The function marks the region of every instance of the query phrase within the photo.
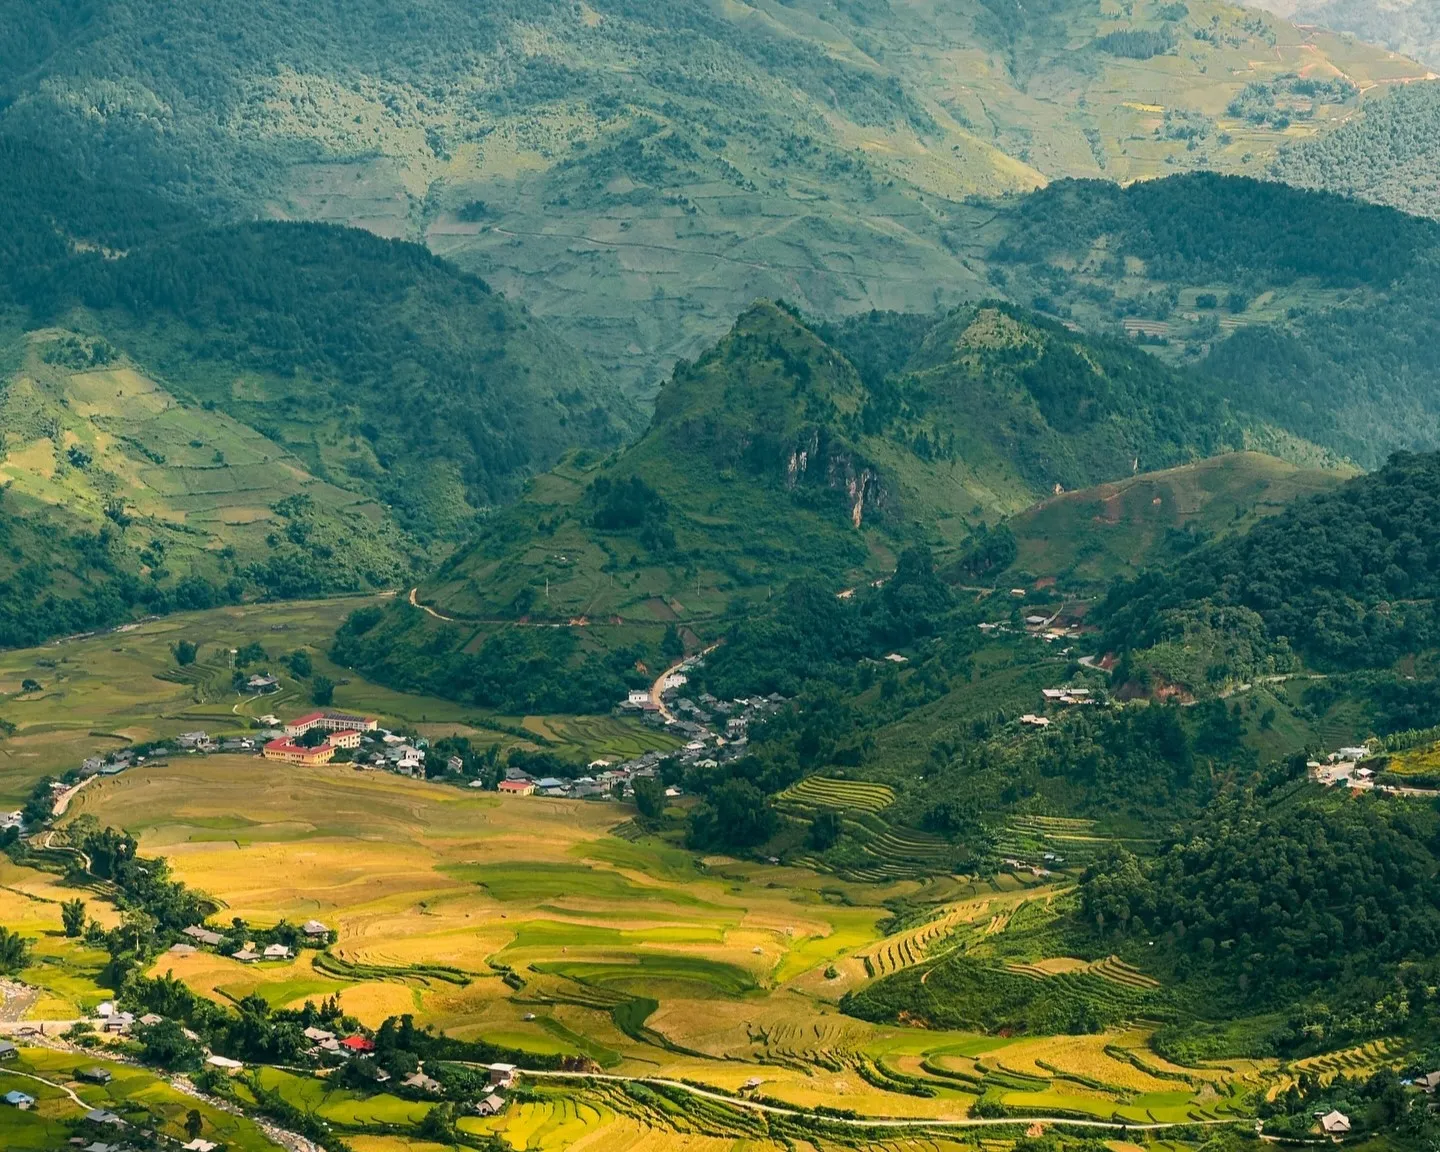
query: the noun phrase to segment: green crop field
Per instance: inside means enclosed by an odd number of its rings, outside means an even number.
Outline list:
[[[882,898],[944,896],[947,887],[910,880],[845,883],[843,905],[821,898],[842,881],[802,869],[699,858],[653,837],[622,841],[606,834],[618,818],[613,805],[486,796],[390,777],[358,779],[342,767],[307,769],[213,756],[136,770],[94,785],[77,798],[75,810],[138,833],[144,852],[164,853],[178,876],[255,923],[314,915],[339,926],[333,956],[249,968],[219,956],[162,957],[157,965],[206,994],[229,1002],[255,991],[276,1008],[331,994],[367,1023],[400,1009],[455,1034],[543,1053],[590,1053],[618,1073],[647,1070],[732,1090],[758,1069],[770,1095],[804,1108],[829,1101],[872,1114],[941,1115],[973,1105],[977,1090],[945,1073],[946,1063],[1003,1043],[953,1031],[871,1024],[835,1011],[840,995],[944,957],[947,947],[994,949],[1051,889],[950,896],[916,926],[882,936]],[[417,1123],[425,1108],[382,1095],[365,1098],[290,1074],[266,1071],[267,1086],[337,1126]],[[1154,992],[1154,980],[1114,960],[1080,974],[1041,956],[1031,980],[1058,987],[1077,980],[1077,995],[1118,998]],[[1060,1090],[1073,1071],[1016,1070],[1015,1086],[1005,1087],[1010,1061],[975,1074],[1022,1105],[1025,1092]],[[1083,1050],[1118,1082],[1136,1069],[1103,1053],[1106,1044],[1141,1044],[1145,1033],[1110,1030]],[[466,983],[421,979],[423,966],[440,961],[471,976]],[[246,817],[242,831],[232,820],[242,795]],[[513,985],[498,979],[493,964],[519,976]],[[1180,1092],[1168,1112],[1182,1112],[1190,1096]]]

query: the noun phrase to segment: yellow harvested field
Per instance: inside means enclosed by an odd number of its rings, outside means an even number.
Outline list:
[[[1000,1069],[1043,1078],[1068,1075],[1134,1092],[1166,1092],[1175,1090],[1177,1084],[1148,1074],[1127,1061],[1113,1057],[1103,1050],[1117,1040],[1113,1034],[1096,1035],[1051,1037],[1023,1040],[1010,1045],[992,1057]]]

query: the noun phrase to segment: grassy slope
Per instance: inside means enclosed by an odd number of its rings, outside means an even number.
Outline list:
[[[787,296],[822,314],[875,307],[929,308],[975,294],[979,282],[954,247],[976,220],[960,203],[967,193],[1026,189],[1054,175],[1081,174],[1133,179],[1198,166],[1257,172],[1280,143],[1351,115],[1352,104],[1324,105],[1289,131],[1232,122],[1224,110],[1246,83],[1293,71],[1383,85],[1424,71],[1384,53],[1206,0],[1196,0],[1175,26],[1175,49],[1144,61],[1106,54],[1092,45],[1111,30],[1164,26],[1157,0],[1120,13],[1066,2],[1037,10],[946,0],[872,11],[816,1],[717,8],[697,0],[665,5],[615,0],[588,6],[447,0],[406,26],[404,53],[395,54],[388,5],[352,4],[338,32],[322,8],[295,14],[150,0],[84,22],[13,0],[4,17],[21,31],[5,52],[9,126],[59,139],[78,131],[92,155],[164,175],[182,193],[209,201],[261,203],[272,213],[357,223],[387,235],[420,236],[529,302],[648,395],[658,388],[668,356],[695,353],[755,296]],[[1201,148],[1157,134],[1167,108],[1197,113],[1217,122]],[[100,102],[114,114],[87,122],[71,111]]]
[[[182,404],[160,384],[124,358],[84,371],[46,359],[74,336],[50,329],[29,336],[22,366],[8,380],[0,415],[6,449],[0,473],[12,499],[22,496],[94,531],[108,524],[107,507],[124,509],[124,548],[133,558],[146,551],[150,560],[135,563],[223,581],[239,567],[267,560],[274,550],[265,537],[285,530],[291,519],[276,512],[274,506],[301,494],[312,506],[304,518],[320,531],[315,541],[336,553],[329,581],[334,587],[392,586],[418,557],[418,550],[380,504],[315,478],[293,454],[222,412]]]
[[[1263,516],[1272,515],[1297,497],[1331,489],[1344,481],[1346,471],[1310,469],[1258,453],[1243,451],[1054,497],[1024,511],[1009,522],[1019,548],[1012,572],[1035,578],[1057,578],[1065,585],[1105,586],[1117,575],[1133,576],[1142,566],[1155,563],[1203,540],[1246,531]]]

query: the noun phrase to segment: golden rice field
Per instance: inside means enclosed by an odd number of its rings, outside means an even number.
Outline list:
[[[982,1091],[1008,1103],[1088,1115],[1186,1120],[1232,1106],[1225,1073],[1172,1074],[1146,1048],[1144,1030],[1027,1041],[868,1023],[840,1012],[843,992],[967,940],[984,943],[1048,899],[1054,889],[986,886],[963,876],[864,884],[794,867],[695,855],[661,839],[611,836],[630,813],[612,804],[506,797],[335,766],[301,768],[219,755],[136,769],[98,782],[79,795],[73,810],[136,834],[145,853],[167,857],[178,876],[223,904],[222,919],[239,916],[257,924],[318,918],[338,929],[334,963],[306,950],[294,961],[247,966],[216,954],[162,955],[154,965],[221,1003],[256,993],[278,1008],[335,994],[346,1011],[371,1024],[403,1012],[449,1033],[538,1053],[584,1054],[611,1073],[689,1080],[733,1092],[757,1077],[766,1096],[799,1108],[838,1107],[868,1116],[957,1119],[969,1116]],[[596,1088],[514,1108],[497,1120],[468,1119],[516,1149],[734,1149],[734,1142],[672,1120],[642,1115]],[[54,879],[14,867],[0,874],[0,911],[21,918],[57,956],[84,951],[49,935],[59,924]],[[56,1004],[100,996],[94,973],[78,960],[52,975]],[[933,904],[933,918],[887,937],[879,930],[897,896]],[[1037,980],[1070,971],[1078,961],[1053,956],[1031,962]],[[355,1145],[375,1152],[426,1146],[378,1135]],[[1113,960],[1088,966],[1121,981],[1148,979]],[[616,1007],[650,1001],[639,1029]],[[447,966],[455,976],[415,970],[416,965]]]

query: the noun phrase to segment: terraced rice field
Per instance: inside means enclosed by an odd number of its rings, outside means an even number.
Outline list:
[[[824,808],[842,811],[879,812],[894,803],[894,793],[888,786],[871,782],[842,780],[812,775],[796,783],[775,798],[779,805],[793,804],[809,808]]]
[[[1124,987],[1143,991],[1160,987],[1160,983],[1114,956],[1097,961],[1086,961],[1065,957],[1044,960],[1033,963],[1013,963],[1008,966],[1011,971],[1038,979],[1088,974],[1101,977]]]
[[[1342,1074],[1348,1077],[1366,1077],[1381,1067],[1396,1067],[1404,1062],[1407,1047],[1398,1039],[1387,1038],[1373,1041],[1337,1052],[1307,1058],[1291,1063],[1286,1069],[1296,1077],[1307,1073],[1327,1082]]]
[[[882,977],[919,963],[926,958],[933,946],[944,941],[960,926],[972,924],[987,914],[991,905],[991,901],[978,901],[946,909],[933,919],[913,929],[885,939],[871,951],[865,952],[858,957],[865,966],[867,974],[872,977]]]

